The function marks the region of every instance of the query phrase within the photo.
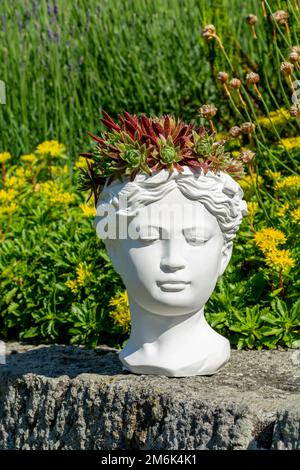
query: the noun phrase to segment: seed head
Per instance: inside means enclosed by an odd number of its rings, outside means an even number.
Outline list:
[[[289,55],[289,61],[293,63],[295,63],[299,61],[300,60],[300,56],[296,51],[292,51]]]
[[[256,84],[260,81],[260,77],[259,74],[258,74],[254,72],[249,72],[246,77],[246,79],[247,83],[252,84]]]
[[[236,126],[233,126],[230,130],[229,132],[231,136],[235,138],[236,137],[238,137],[241,133],[242,132],[240,127]]]
[[[217,79],[222,83],[226,83],[228,80],[229,76],[227,72],[222,72],[222,71],[217,74]]]
[[[283,10],[279,10],[274,13],[270,15],[271,21],[280,25],[285,25],[287,21],[289,15],[288,12],[287,12]]]
[[[258,17],[257,16],[253,14],[249,14],[246,18],[246,23],[251,25],[255,25],[257,23],[258,19]]]
[[[291,53],[295,52],[296,53],[300,56],[300,46],[292,46],[291,51]]]
[[[209,40],[213,38],[214,37],[216,33],[216,29],[214,25],[210,24],[204,27],[202,32],[202,36],[205,40]]]
[[[298,101],[290,108],[290,112],[291,116],[295,117],[299,119],[300,119],[300,102]]]
[[[246,122],[241,125],[241,129],[242,133],[247,134],[252,134],[254,132],[255,128],[255,124],[250,122]]]
[[[205,104],[200,107],[198,113],[203,117],[208,119],[212,119],[216,114],[217,113],[217,109],[214,105],[210,104]]]
[[[286,62],[286,61],[282,63],[280,69],[281,73],[288,76],[291,75],[294,69],[294,65],[290,62]]]
[[[246,164],[250,163],[251,159],[252,161],[255,156],[255,153],[253,151],[249,150],[242,150],[239,155],[239,158]]]
[[[238,79],[238,78],[234,78],[230,80],[229,85],[232,89],[239,89],[241,86],[241,80]]]

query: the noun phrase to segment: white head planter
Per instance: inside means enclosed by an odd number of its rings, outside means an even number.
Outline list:
[[[240,186],[226,173],[203,173],[185,166],[182,173],[175,170],[170,174],[165,168],[149,176],[144,173],[137,174],[131,183],[127,177],[123,182],[115,181],[105,187],[98,200],[95,227],[98,235],[103,238],[114,267],[122,278],[128,293],[132,325],[130,338],[119,355],[125,369],[135,373],[164,375],[177,377],[184,376],[214,374],[231,358],[229,341],[210,328],[204,316],[204,307],[231,258],[233,240],[246,211],[246,206]]]

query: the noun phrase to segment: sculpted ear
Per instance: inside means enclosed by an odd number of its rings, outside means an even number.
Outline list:
[[[232,242],[228,244],[224,244],[223,247],[221,251],[221,258],[220,263],[219,276],[223,276],[222,275],[227,267],[231,258],[232,254],[233,245]]]

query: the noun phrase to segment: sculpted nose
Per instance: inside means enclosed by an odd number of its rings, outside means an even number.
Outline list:
[[[168,241],[166,249],[164,255],[161,260],[161,269],[167,270],[173,272],[186,267],[186,262],[182,255],[181,256],[180,248],[179,244],[173,241]]]

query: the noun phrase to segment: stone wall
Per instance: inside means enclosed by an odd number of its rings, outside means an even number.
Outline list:
[[[9,342],[6,346],[8,355],[6,365],[0,365],[0,449],[175,449],[300,449],[300,351],[233,351],[231,360],[217,375],[183,378],[171,378],[160,376],[134,375],[123,370],[116,350],[103,346],[94,350],[83,347],[56,345],[36,347]]]

